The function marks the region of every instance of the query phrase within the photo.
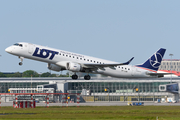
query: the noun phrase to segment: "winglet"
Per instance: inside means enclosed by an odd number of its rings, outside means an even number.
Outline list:
[[[127,62],[123,63],[123,65],[127,65],[135,58],[133,57]]]

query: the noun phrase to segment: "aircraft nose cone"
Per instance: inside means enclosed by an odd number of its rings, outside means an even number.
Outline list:
[[[12,50],[11,47],[9,47],[5,49],[6,52],[11,53]]]

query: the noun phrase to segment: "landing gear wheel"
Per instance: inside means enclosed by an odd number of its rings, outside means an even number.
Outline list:
[[[86,80],[90,80],[91,78],[91,76],[89,75],[85,75],[84,78]]]
[[[20,62],[19,61],[19,65],[22,65],[24,63]]]
[[[76,80],[77,78],[78,80],[78,76],[76,75],[72,75],[72,79]]]

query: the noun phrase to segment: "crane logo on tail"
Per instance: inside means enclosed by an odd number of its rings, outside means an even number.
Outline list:
[[[153,55],[149,60],[152,67],[157,68],[160,66],[162,59],[162,55],[159,53],[157,53]]]
[[[139,67],[151,70],[156,71],[157,71],[159,67],[161,64],[161,62],[165,53],[166,49],[162,48],[160,48],[157,52],[152,55],[148,60],[147,58],[147,62],[146,60],[143,64],[137,65],[135,66]]]

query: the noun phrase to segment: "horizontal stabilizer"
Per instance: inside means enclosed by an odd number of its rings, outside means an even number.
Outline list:
[[[174,73],[147,73],[147,75],[160,77],[164,77],[164,75],[169,75]]]

